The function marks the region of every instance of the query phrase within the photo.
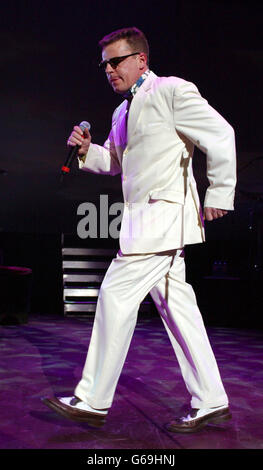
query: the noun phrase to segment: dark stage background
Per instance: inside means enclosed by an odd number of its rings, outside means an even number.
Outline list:
[[[113,30],[126,26],[137,26],[145,32],[150,44],[150,68],[159,75],[176,75],[195,83],[204,97],[229,121],[236,131],[239,182],[237,187],[236,210],[223,219],[207,225],[207,245],[187,248],[189,279],[195,285],[207,312],[206,322],[210,321],[211,306],[215,297],[224,310],[223,298],[230,294],[232,300],[227,312],[228,324],[258,326],[261,322],[260,312],[261,299],[254,291],[255,285],[262,284],[261,270],[253,267],[261,264],[263,171],[262,94],[263,47],[262,40],[262,2],[209,0],[137,1],[128,2],[120,1],[14,1],[1,5],[0,25],[1,55],[1,105],[0,198],[0,246],[2,250],[2,263],[32,267],[34,275],[32,309],[38,312],[61,313],[61,232],[76,233],[78,204],[87,201],[98,204],[100,194],[109,194],[109,202],[122,201],[120,177],[100,176],[79,172],[76,165],[62,187],[58,185],[60,168],[67,154],[66,141],[73,125],[85,119],[91,122],[93,141],[102,145],[110,128],[112,111],[120,102],[120,97],[113,93],[97,64],[100,60],[100,51],[97,44],[101,37]],[[198,282],[213,273],[214,261],[227,261],[228,277],[235,276],[241,280],[237,283],[228,282],[216,289]],[[207,186],[204,155],[197,149],[194,160],[194,169],[202,200]],[[117,246],[117,242],[110,239],[109,244]]]

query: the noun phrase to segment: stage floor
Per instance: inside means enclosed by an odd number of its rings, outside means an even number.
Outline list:
[[[161,320],[157,317],[139,317],[128,355],[117,389],[114,402],[104,428],[94,429],[85,424],[68,421],[51,411],[41,402],[41,398],[47,396],[70,396],[81,375],[89,342],[93,320],[88,318],[73,318],[58,316],[31,315],[27,324],[15,326],[0,326],[1,345],[0,366],[1,389],[0,394],[0,449],[185,449],[263,449],[263,331],[213,327],[207,328],[209,337],[216,356],[226,390],[229,395],[233,419],[223,425],[210,425],[194,434],[170,434],[162,426],[177,415],[181,416],[189,404],[190,398],[182,380],[178,364]]]

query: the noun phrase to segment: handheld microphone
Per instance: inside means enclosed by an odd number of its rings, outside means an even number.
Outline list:
[[[62,175],[68,174],[70,171],[70,170],[72,163],[76,156],[80,147],[79,145],[71,146],[71,147],[69,151],[68,156],[64,164],[61,168]],[[83,132],[86,128],[89,130],[90,130],[91,126],[89,122],[85,121],[82,121],[79,125],[79,126]]]

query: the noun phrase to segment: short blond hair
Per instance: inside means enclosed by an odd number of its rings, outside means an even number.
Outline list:
[[[114,31],[107,35],[102,38],[99,42],[100,47],[103,49],[108,45],[113,43],[121,39],[125,39],[128,44],[133,52],[144,52],[147,56],[147,66],[149,63],[149,47],[147,39],[142,31],[135,27],[127,27]]]

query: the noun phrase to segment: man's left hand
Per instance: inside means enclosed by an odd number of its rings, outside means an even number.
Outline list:
[[[204,209],[204,219],[208,221],[211,221],[218,218],[222,217],[228,213],[228,211],[221,209],[206,207]]]

